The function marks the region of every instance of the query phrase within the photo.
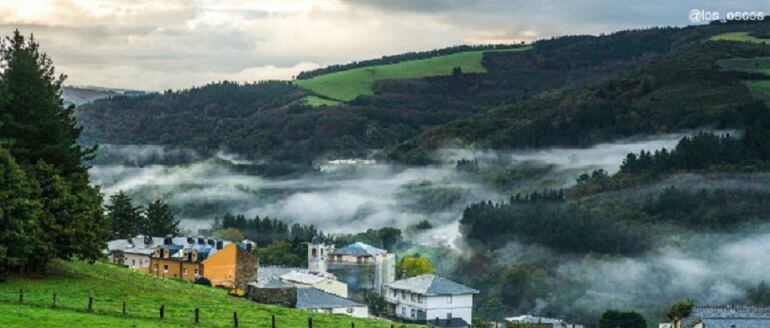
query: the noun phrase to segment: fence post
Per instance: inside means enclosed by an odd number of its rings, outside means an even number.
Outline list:
[[[88,312],[92,312],[93,306],[93,297],[91,296],[89,296],[88,301]]]
[[[312,326],[312,318],[309,317],[308,320],[308,328],[312,328],[313,324]]]
[[[23,304],[23,298],[24,290],[22,289],[20,289],[19,300],[20,305],[22,302]]]
[[[275,316],[274,314],[270,317],[272,318],[271,320],[272,322],[271,326],[272,328],[276,328],[276,323]]]
[[[351,321],[351,328],[355,328],[355,322]]]
[[[54,291],[53,296],[52,307],[56,307],[57,297],[56,291],[55,293]]]
[[[237,311],[235,312],[233,312],[233,316],[234,326],[236,328],[238,328],[238,316]]]
[[[164,318],[164,309],[165,309],[164,305],[161,305],[160,308],[160,313],[159,311],[160,319],[162,319]]]
[[[195,324],[198,324],[199,322],[199,308],[195,308],[195,321],[194,319]]]
[[[124,300],[122,303],[122,316],[126,317],[126,303]]]

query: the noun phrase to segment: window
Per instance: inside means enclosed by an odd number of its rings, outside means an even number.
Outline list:
[[[452,313],[450,312],[446,314],[448,315],[446,316],[448,320],[451,320],[452,318]]]
[[[311,251],[311,256],[313,257],[317,257],[317,251],[314,247]]]
[[[411,300],[413,303],[416,299],[416,297],[414,293],[412,293],[411,296]]]
[[[415,309],[411,309],[411,317],[414,318],[415,316]]]
[[[164,273],[167,273],[168,271],[168,265],[164,265]]]
[[[402,316],[406,316],[406,307],[402,307],[401,310],[402,310],[401,313],[402,311]]]
[[[188,272],[187,268],[183,268],[183,274],[186,275],[188,274]]]
[[[452,304],[453,301],[452,296],[453,295],[448,295],[447,298],[447,304]]]
[[[136,266],[136,260],[134,259],[132,259],[132,264],[130,265],[135,266]]]
[[[197,276],[199,275],[199,269],[195,268],[197,269],[194,269],[194,275]]]
[[[418,295],[418,303],[423,303],[423,297],[422,295]]]
[[[398,291],[396,289],[392,289],[392,296],[395,298],[397,298],[398,294]]]
[[[154,271],[158,271],[159,266],[157,265],[159,264],[155,264],[153,268]]]
[[[402,291],[401,296],[402,294],[402,299],[404,299],[405,301],[407,294],[407,292],[406,291]]]

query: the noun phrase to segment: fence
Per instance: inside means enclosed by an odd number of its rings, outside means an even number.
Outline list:
[[[0,302],[11,304],[19,304],[35,307],[41,307],[64,311],[72,311],[127,318],[160,320],[164,322],[186,325],[195,325],[225,327],[253,327],[292,328],[301,327],[306,324],[308,328],[323,328],[340,327],[339,323],[349,318],[338,317],[332,326],[327,319],[314,322],[314,317],[300,318],[297,314],[281,316],[280,312],[286,312],[285,308],[271,307],[280,314],[267,314],[268,310],[256,311],[248,311],[241,309],[240,313],[236,308],[217,303],[191,305],[190,303],[162,301],[150,299],[139,300],[128,297],[121,300],[108,297],[100,297],[93,295],[64,295],[54,291],[42,293],[38,291],[32,292],[22,289],[17,292],[0,292]],[[363,323],[351,319],[347,328],[366,327]],[[403,325],[389,324],[390,328],[403,327]]]

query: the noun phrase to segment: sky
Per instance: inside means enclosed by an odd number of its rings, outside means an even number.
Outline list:
[[[53,59],[58,71],[69,76],[67,84],[150,90],[180,89],[220,80],[253,81],[269,79],[290,79],[299,72],[323,66],[411,51],[425,50],[463,44],[528,42],[564,34],[597,34],[632,28],[659,26],[682,26],[692,24],[687,14],[693,9],[722,12],[735,11],[770,11],[770,0],[754,1],[694,1],[648,0],[644,1],[596,0],[569,1],[553,0],[242,0],[0,0],[0,31],[7,35],[17,28],[26,34],[32,33]]]

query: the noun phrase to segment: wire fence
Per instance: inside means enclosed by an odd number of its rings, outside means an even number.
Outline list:
[[[64,294],[53,291],[42,292],[20,289],[16,292],[0,291],[0,303],[15,304],[56,310],[98,314],[115,317],[154,320],[181,325],[197,325],[209,327],[256,327],[289,328],[306,327],[311,328],[352,327],[366,327],[367,323],[348,317],[305,317],[297,313],[288,314],[286,308],[274,307],[262,310],[257,310],[220,303],[178,302],[148,297],[143,299],[106,297],[97,295]],[[376,327],[388,327],[395,328],[405,327],[404,325],[392,323],[378,323]]]

